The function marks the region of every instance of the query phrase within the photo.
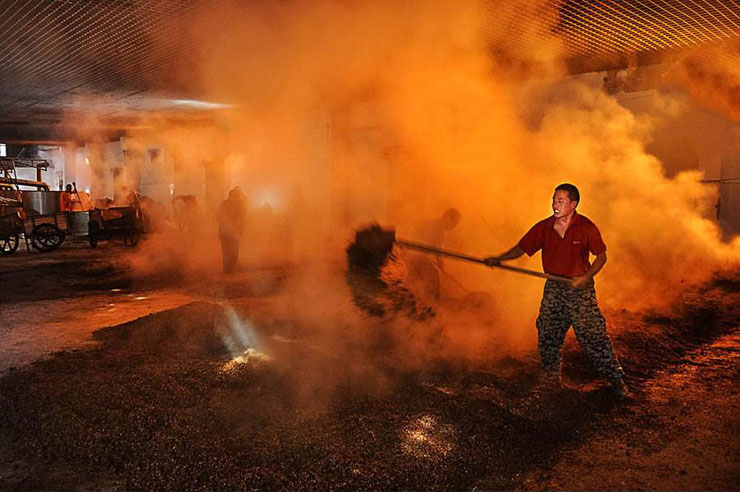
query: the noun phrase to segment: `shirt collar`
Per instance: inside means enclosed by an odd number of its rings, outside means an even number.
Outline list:
[[[581,222],[582,221],[581,216],[576,212],[578,211],[574,211],[574,213],[568,228]],[[549,219],[549,224],[551,228],[555,224],[556,218],[553,213]]]

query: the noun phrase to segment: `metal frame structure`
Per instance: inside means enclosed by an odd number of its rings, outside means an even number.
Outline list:
[[[14,157],[0,157],[0,169],[3,173],[5,178],[11,180],[18,188],[18,185],[34,186],[38,187],[38,185],[33,182],[29,182],[25,180],[18,180],[16,170],[18,168],[32,168],[36,169],[36,182],[42,182],[42,177],[41,172],[47,170],[50,165],[50,161],[45,159],[24,158]]]

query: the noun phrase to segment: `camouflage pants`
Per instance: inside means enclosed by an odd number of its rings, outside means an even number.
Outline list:
[[[538,345],[542,368],[546,377],[559,378],[561,358],[560,352],[567,332],[572,324],[577,339],[594,367],[606,378],[611,381],[619,380],[624,373],[617,359],[610,339],[606,331],[606,322],[599,308],[593,281],[578,290],[563,282],[548,280],[545,285],[543,296],[536,324],[538,331]]]

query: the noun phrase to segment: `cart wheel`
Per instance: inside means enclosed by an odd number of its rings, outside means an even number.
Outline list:
[[[33,246],[38,250],[44,252],[52,251],[60,247],[65,237],[64,233],[58,229],[54,224],[40,224],[33,229],[31,240]]]
[[[124,244],[126,244],[132,247],[136,246],[137,245],[139,240],[139,236],[138,232],[134,232],[124,237]]]
[[[15,234],[4,238],[0,238],[0,254],[9,255],[13,253],[17,250],[19,243],[19,235]]]

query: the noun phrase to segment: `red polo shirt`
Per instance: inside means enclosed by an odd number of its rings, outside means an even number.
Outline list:
[[[530,256],[541,249],[543,269],[548,274],[558,275],[572,278],[586,273],[590,267],[589,254],[598,255],[606,251],[606,247],[601,237],[600,231],[594,223],[585,216],[574,213],[563,239],[554,228],[555,217],[551,216],[535,224],[524,236],[519,242],[519,246]]]

